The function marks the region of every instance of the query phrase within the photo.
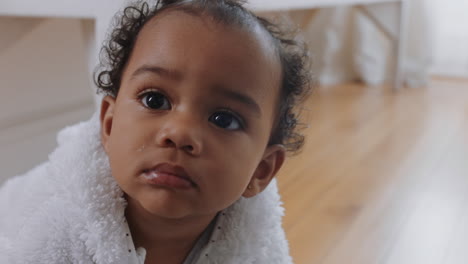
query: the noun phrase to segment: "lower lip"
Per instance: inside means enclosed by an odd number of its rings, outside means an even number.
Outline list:
[[[172,174],[160,172],[144,172],[143,176],[149,184],[154,185],[161,187],[164,187],[180,189],[188,189],[192,187],[192,183],[188,180],[177,176]]]

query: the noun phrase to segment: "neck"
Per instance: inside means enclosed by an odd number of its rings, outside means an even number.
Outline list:
[[[127,197],[128,205],[125,214],[132,236],[135,248],[144,247],[147,253],[147,259],[157,259],[161,262],[161,259],[178,259],[173,263],[181,263],[189,253],[192,248],[199,237],[217,214],[195,217],[190,217],[182,219],[170,219],[154,215],[148,212],[132,199]]]

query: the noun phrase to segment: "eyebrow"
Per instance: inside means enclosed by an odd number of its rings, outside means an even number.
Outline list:
[[[258,104],[254,99],[247,95],[222,87],[217,86],[215,90],[217,93],[232,100],[239,102],[243,104],[260,116],[261,114],[261,109]]]
[[[225,88],[218,85],[215,89],[217,93],[232,100],[239,102],[243,104],[260,116],[261,114],[261,109],[258,104],[254,99],[249,96],[230,89]],[[133,72],[130,79],[133,79],[140,75],[147,73],[151,73],[159,75],[170,79],[177,80],[181,80],[183,77],[181,73],[175,70],[168,69],[161,67],[153,65],[143,65]]]
[[[168,69],[162,67],[150,65],[144,65],[135,70],[131,76],[131,79],[133,79],[139,75],[141,75],[147,73],[151,73],[159,75],[163,77],[178,81],[179,80],[181,80],[183,76],[180,72],[174,70]]]

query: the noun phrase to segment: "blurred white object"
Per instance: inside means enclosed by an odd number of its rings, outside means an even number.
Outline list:
[[[0,25],[2,36],[0,43],[0,155],[0,184],[4,177],[12,176],[25,171],[47,159],[47,155],[56,145],[55,134],[59,129],[88,117],[94,110],[94,102],[88,81],[87,52],[83,37],[80,21],[75,19],[0,17]]]
[[[370,84],[378,84],[387,80],[391,82],[394,89],[398,90],[406,80],[404,65],[405,47],[405,24],[408,1],[404,0],[295,0],[291,1],[273,0],[251,0],[250,5],[253,9],[262,12],[281,11],[290,10],[290,18],[305,28],[305,34],[311,44],[311,49],[314,55],[315,73],[320,84],[333,84],[356,79],[360,79]],[[297,10],[309,10],[314,8],[322,8],[314,19],[306,15],[308,21],[297,22],[305,17],[298,14]],[[358,7],[359,16],[355,16],[355,10],[351,7]],[[390,56],[395,59],[389,61]]]
[[[98,45],[104,38],[111,17],[122,4],[118,1],[102,0],[98,1],[82,0],[46,0],[42,1],[28,0],[0,0],[0,7],[0,121],[0,184],[8,177],[21,173],[46,160],[49,153],[56,145],[55,135],[57,131],[66,126],[88,118],[91,113],[95,111],[94,87],[91,82],[91,73],[97,62]]]
[[[431,63],[432,44],[430,38],[429,17],[426,3],[422,0],[412,0],[396,3],[378,3],[354,6],[329,8],[319,10],[316,16],[306,24],[306,35],[311,44],[311,49],[315,57],[314,66],[319,83],[324,84],[334,84],[356,80],[361,80],[370,85],[377,85],[386,82],[396,82],[396,87],[405,84],[409,86],[421,86],[427,84]],[[292,14],[293,19],[297,19],[297,14]]]
[[[467,13],[468,9],[468,1],[464,0],[450,0],[446,1],[434,0],[426,0],[429,7],[429,12],[431,19],[431,27],[433,30],[431,41],[434,47],[434,53],[432,73],[438,75],[462,77],[468,77],[468,17]]]

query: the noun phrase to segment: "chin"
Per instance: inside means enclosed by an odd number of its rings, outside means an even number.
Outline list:
[[[177,199],[178,198],[170,195],[160,195],[156,196],[156,197],[152,195],[151,199],[138,200],[143,209],[149,214],[156,217],[174,220],[178,219],[182,219],[190,216],[191,209],[189,204],[185,200]]]
[[[187,211],[178,209],[179,208],[156,208],[153,206],[149,208],[145,208],[149,214],[153,215],[152,216],[164,219],[173,220],[183,219],[189,216],[190,215]]]

